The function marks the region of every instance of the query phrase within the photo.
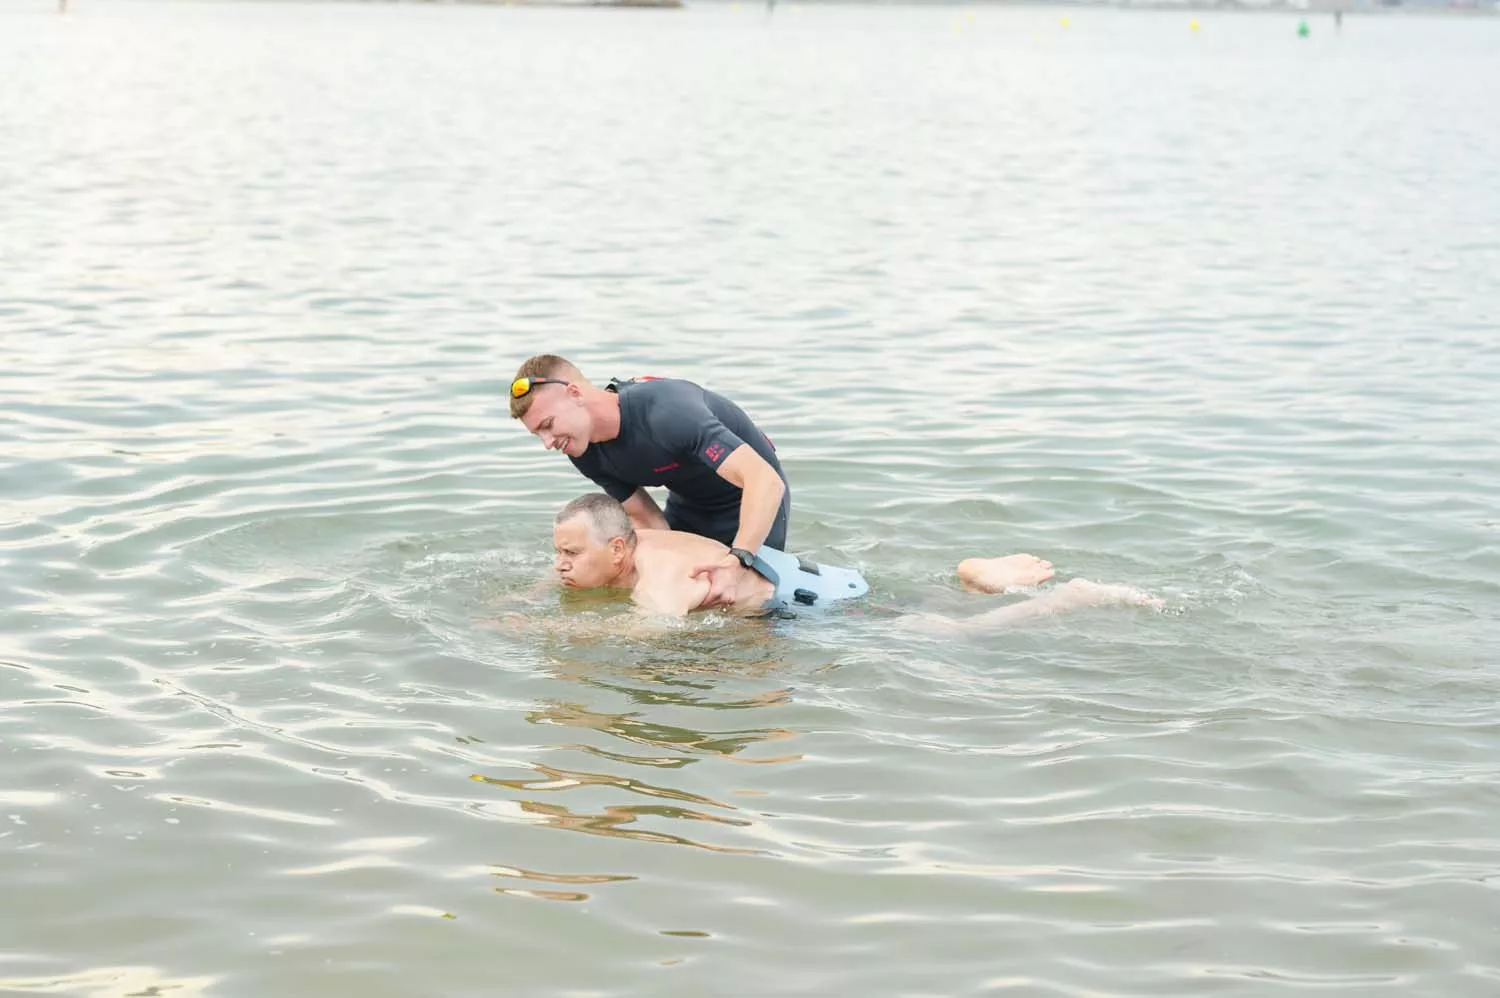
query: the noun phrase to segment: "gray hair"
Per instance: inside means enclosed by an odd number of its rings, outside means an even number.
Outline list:
[[[604,544],[617,537],[624,538],[627,544],[634,545],[636,538],[634,528],[627,513],[618,501],[603,493],[589,493],[576,498],[565,505],[555,518],[555,524],[561,524],[579,516],[585,517],[594,541],[599,544]]]

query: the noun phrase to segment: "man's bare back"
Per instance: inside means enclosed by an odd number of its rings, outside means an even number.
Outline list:
[[[694,567],[720,559],[729,549],[718,541],[685,532],[645,529],[636,531],[635,567],[636,577],[632,592],[634,601],[648,611],[679,615],[699,608],[709,591],[710,583],[706,576],[693,577]],[[772,598],[775,588],[772,583],[756,574],[747,572],[734,592],[730,608],[742,612],[759,611]]]

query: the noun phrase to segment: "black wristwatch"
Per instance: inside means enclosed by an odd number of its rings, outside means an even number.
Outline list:
[[[732,555],[747,569],[753,569],[754,563],[756,557],[754,553],[742,548],[732,547],[729,552]]]

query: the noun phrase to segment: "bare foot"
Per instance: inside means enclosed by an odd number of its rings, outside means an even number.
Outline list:
[[[1054,608],[1089,606],[1136,606],[1162,609],[1165,605],[1163,600],[1123,585],[1111,585],[1096,583],[1086,579],[1076,578],[1058,587],[1048,595],[1055,603]]]
[[[1053,577],[1054,571],[1052,564],[1028,554],[1015,554],[1003,557],[966,559],[958,565],[958,575],[965,587],[987,593],[1002,593],[1021,587],[1038,585]]]

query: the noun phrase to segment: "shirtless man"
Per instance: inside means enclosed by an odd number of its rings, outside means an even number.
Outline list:
[[[727,550],[721,542],[685,532],[635,529],[622,505],[607,495],[595,493],[575,498],[557,515],[554,526],[555,568],[565,587],[583,589],[606,587],[628,589],[639,609],[652,616],[682,617],[701,606],[710,582],[692,573],[695,567]],[[1109,586],[1076,579],[1026,601],[996,608],[964,621],[940,620],[945,627],[1002,625],[1078,606],[1128,605],[1161,607],[1160,601],[1123,586]],[[1052,564],[1025,553],[1003,557],[966,559],[958,565],[958,576],[967,588],[989,593],[1001,593],[1046,582],[1054,574]],[[747,614],[763,612],[777,594],[778,585],[758,574],[748,571],[730,594],[729,608]]]

